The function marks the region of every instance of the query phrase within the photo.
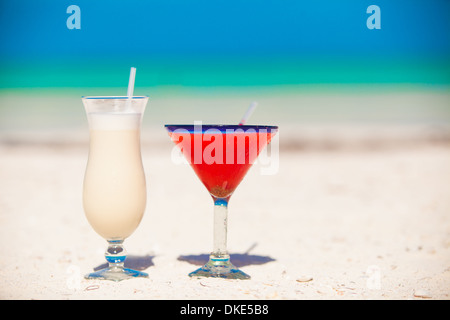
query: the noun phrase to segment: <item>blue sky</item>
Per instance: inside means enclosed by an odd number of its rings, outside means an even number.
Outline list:
[[[35,59],[42,57],[102,56],[157,55],[218,57],[226,55],[249,56],[294,55],[300,56],[317,55],[329,56],[336,55],[448,55],[450,51],[449,21],[450,1],[442,0],[419,1],[405,0],[375,1],[353,0],[283,1],[229,0],[225,1],[183,0],[148,1],[137,0],[121,1],[98,1],[76,0],[70,1],[46,0],[36,1],[14,0],[3,0],[0,9],[1,57],[27,57]],[[369,30],[366,26],[367,15],[366,10],[370,4],[377,4],[381,10],[381,30]],[[67,15],[66,8],[72,4],[78,5],[81,10],[81,30],[69,30],[66,26]]]

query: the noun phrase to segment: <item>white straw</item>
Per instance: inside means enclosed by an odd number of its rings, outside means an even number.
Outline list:
[[[246,112],[240,122],[239,125],[244,125],[252,114],[256,108],[258,104],[257,102],[252,102],[248,108]]]
[[[132,67],[131,66],[129,81],[127,93],[128,99],[131,99],[133,96],[134,86],[135,82],[136,68]]]

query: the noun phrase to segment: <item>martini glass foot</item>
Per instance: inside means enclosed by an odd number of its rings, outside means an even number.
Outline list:
[[[202,267],[194,271],[189,274],[190,277],[208,277],[230,279],[239,279],[241,280],[250,279],[251,277],[234,266],[230,261],[229,255],[221,255],[219,256],[211,255],[209,261]]]

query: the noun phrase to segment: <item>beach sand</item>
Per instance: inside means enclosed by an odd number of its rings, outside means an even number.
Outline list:
[[[3,135],[0,147],[0,231],[3,257],[0,261],[0,299],[248,299],[450,299],[450,154],[449,131],[428,126],[423,127],[331,126],[292,130],[280,128],[279,170],[274,175],[261,175],[262,163],[254,166],[233,195],[229,204],[228,247],[233,263],[252,276],[251,281],[188,278],[187,274],[206,262],[212,247],[212,200],[190,167],[173,163],[170,157],[173,146],[163,128],[143,132],[142,153],[148,187],[148,204],[143,220],[136,231],[124,243],[129,255],[125,265],[149,273],[149,278],[114,282],[84,279],[83,275],[106,264],[103,255],[107,244],[89,225],[83,213],[81,192],[88,151],[87,132]]]

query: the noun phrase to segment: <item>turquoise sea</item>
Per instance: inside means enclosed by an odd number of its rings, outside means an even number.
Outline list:
[[[158,63],[137,63],[135,95],[150,95],[149,110],[152,121],[179,121],[191,123],[195,120],[214,122],[232,122],[237,120],[253,100],[260,104],[252,119],[256,121],[307,122],[353,121],[448,122],[450,118],[450,64],[445,61],[324,61],[304,63],[280,59],[279,61],[229,61],[220,63],[181,61]],[[94,64],[73,65],[52,63],[29,66],[24,63],[15,68],[4,67],[0,75],[0,130],[10,129],[16,126],[32,128],[41,124],[48,124],[47,118],[62,117],[71,122],[84,120],[80,97],[86,95],[126,95],[130,67],[124,60],[120,64],[104,61]]]

